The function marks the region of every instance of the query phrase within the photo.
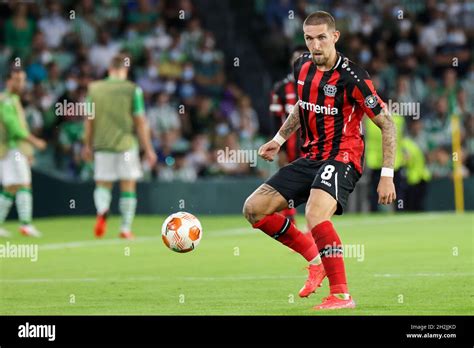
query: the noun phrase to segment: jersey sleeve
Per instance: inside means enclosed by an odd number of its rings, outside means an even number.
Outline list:
[[[379,114],[385,105],[385,104],[382,100],[378,95],[375,89],[372,81],[368,73],[365,70],[361,69],[356,74],[352,74],[350,78],[352,81],[352,85],[351,87],[352,91],[351,95],[357,104],[362,108],[369,118],[372,118]]]
[[[145,112],[145,106],[143,92],[141,88],[137,86],[134,91],[132,105],[132,113],[134,117],[137,117],[144,116]]]

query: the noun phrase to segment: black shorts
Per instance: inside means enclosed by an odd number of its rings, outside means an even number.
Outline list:
[[[319,161],[300,158],[283,167],[265,182],[276,190],[290,203],[295,207],[303,203],[307,202],[312,188],[321,189],[329,193],[337,202],[337,206],[336,215],[341,215],[346,207],[349,195],[354,190],[355,186],[361,175],[357,171],[351,163],[347,164],[334,160],[323,160]]]

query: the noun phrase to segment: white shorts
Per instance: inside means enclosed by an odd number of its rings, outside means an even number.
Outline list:
[[[20,152],[20,151],[16,149],[12,149],[8,151],[7,155],[0,160],[0,180],[1,184],[5,187],[15,185],[31,185],[31,171],[29,162],[27,157]]]
[[[97,181],[106,181],[129,180],[136,180],[142,177],[142,173],[138,150],[139,149],[132,149],[128,151],[119,153],[109,152],[96,151],[94,155],[94,179]]]

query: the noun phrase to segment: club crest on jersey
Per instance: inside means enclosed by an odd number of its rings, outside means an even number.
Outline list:
[[[377,97],[373,94],[366,97],[364,102],[365,106],[372,109],[373,108],[377,105]]]
[[[323,88],[325,96],[332,97],[334,97],[337,91],[337,87],[334,85],[332,85],[326,84]]]

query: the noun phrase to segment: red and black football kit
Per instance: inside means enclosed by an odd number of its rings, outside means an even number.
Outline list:
[[[293,74],[289,74],[286,78],[276,82],[271,92],[271,102],[269,108],[270,113],[274,118],[278,130],[284,123],[288,114],[290,113],[298,99],[297,92],[296,82]],[[296,131],[286,141],[281,150],[285,151],[289,162],[294,161],[302,155],[301,148],[300,139]]]
[[[302,157],[282,168],[273,176],[266,183],[274,188],[296,207],[307,201],[312,187],[324,190],[331,194],[338,203],[336,214],[342,214],[348,199],[362,173],[364,152],[364,141],[361,132],[361,123],[364,113],[372,118],[381,112],[385,104],[377,94],[367,72],[339,53],[338,58],[333,68],[327,71],[320,71],[312,61],[310,53],[305,53],[294,62],[294,77],[296,82],[300,122],[300,134]]]

